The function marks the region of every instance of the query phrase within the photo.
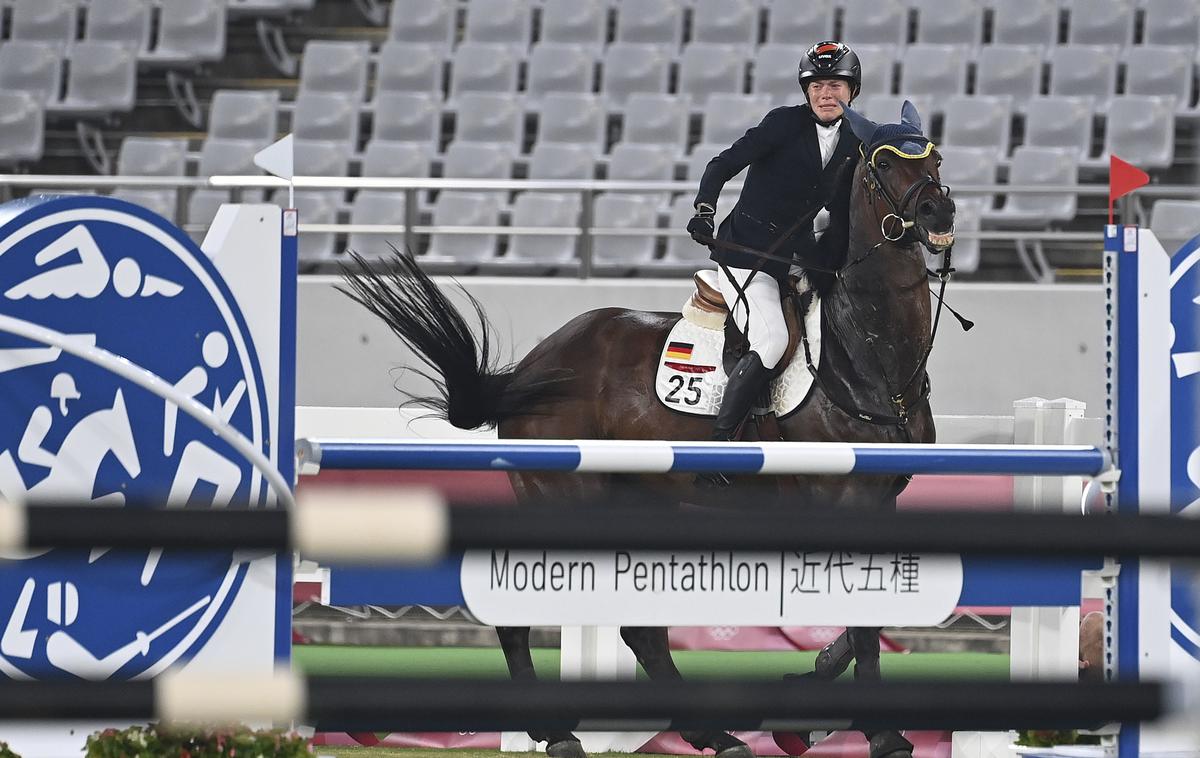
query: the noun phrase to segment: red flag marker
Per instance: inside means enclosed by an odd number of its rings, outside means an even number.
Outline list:
[[[1108,208],[1108,223],[1113,224],[1113,211],[1115,200],[1149,183],[1149,177],[1147,173],[1114,155],[1110,155],[1110,184]]]

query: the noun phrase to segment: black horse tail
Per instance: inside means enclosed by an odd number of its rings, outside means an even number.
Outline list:
[[[540,413],[547,403],[561,396],[564,384],[570,378],[569,371],[517,371],[514,364],[498,366],[490,326],[479,302],[459,286],[472,307],[481,326],[477,337],[461,314],[411,256],[393,248],[394,254],[384,265],[376,267],[354,252],[349,253],[358,268],[342,267],[345,284],[336,288],[380,318],[416,355],[429,370],[413,369],[437,388],[437,395],[419,396],[408,393],[406,404],[426,408],[462,430],[495,425],[506,419]]]

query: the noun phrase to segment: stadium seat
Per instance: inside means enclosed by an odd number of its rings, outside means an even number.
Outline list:
[[[359,134],[359,116],[357,102],[349,97],[330,93],[305,92],[300,94],[296,99],[292,117],[291,130],[297,139],[329,140],[342,142],[350,146],[352,150],[356,148]]]
[[[695,263],[697,269],[705,267],[707,251],[699,245],[688,234],[675,234],[667,237],[664,262],[678,264]],[[689,193],[676,197],[671,203],[668,228],[673,231],[683,231],[695,212],[692,202],[694,198]]]
[[[432,93],[442,98],[444,87],[444,67],[439,48],[435,44],[388,41],[381,46],[376,62],[375,95],[385,92],[409,92]]]
[[[730,145],[716,143],[700,143],[693,147],[685,162],[686,177],[689,181],[698,182],[703,175],[708,163],[718,154]],[[741,181],[740,178],[733,181]]]
[[[329,224],[337,222],[338,192],[318,190],[297,190],[294,195],[295,206],[298,211],[300,224]],[[333,260],[335,256],[335,235],[331,232],[321,232],[301,231],[298,236],[298,249],[297,258],[300,264],[318,264]]]
[[[278,90],[217,90],[213,95],[208,116],[208,137],[255,140],[266,144],[275,140],[278,134],[278,111],[279,95]]]
[[[863,95],[855,101],[854,108],[866,116],[879,123],[890,122],[895,122],[899,120],[902,107],[905,100],[911,101],[922,116],[925,123],[929,122],[935,112],[937,112],[936,99],[930,96],[886,95]]]
[[[1093,98],[1093,104],[1097,112],[1107,111],[1110,102],[1116,91],[1117,73],[1117,49],[1111,46],[1081,45],[1068,45],[1050,49],[1049,95],[1086,96]]]
[[[189,64],[219,60],[225,57],[227,5],[221,0],[160,0],[159,25],[157,42],[153,50],[144,57],[148,61],[166,65]]]
[[[751,93],[769,96],[773,105],[777,106],[804,103],[804,97],[797,80],[797,67],[800,59],[805,53],[807,48],[799,45],[767,44],[760,47],[756,52],[752,62]]]
[[[1196,46],[1200,38],[1200,8],[1195,0],[1155,0],[1145,4],[1143,38],[1146,45],[1170,45],[1190,48]]]
[[[515,227],[578,227],[581,203],[579,195],[554,193],[524,192],[514,202],[510,223]],[[573,261],[576,256],[577,234],[554,235],[510,234],[510,242],[506,259],[513,262],[562,263]]]
[[[613,229],[655,228],[657,224],[657,208],[660,203],[656,197],[618,193],[608,193],[595,199],[594,214],[593,262],[599,265],[625,264],[630,266],[653,261],[656,245],[656,235],[606,235],[602,231]]]
[[[137,71],[137,57],[134,48],[116,42],[82,41],[74,44],[69,50],[69,64],[65,97],[60,101],[47,103],[47,112],[77,115],[101,115],[118,112],[125,113],[133,110],[136,97]]]
[[[951,44],[977,47],[982,43],[983,27],[983,8],[979,0],[957,0],[951,3],[944,0],[909,0],[911,5],[917,12],[916,42],[924,44]]]
[[[187,144],[186,139],[142,137],[125,137],[122,141],[117,160],[117,174],[123,176],[156,176],[175,177],[185,175]],[[149,209],[174,223],[177,217],[178,190],[169,188],[117,188],[111,195]]]
[[[254,140],[217,138],[210,136],[202,145],[197,171],[197,176],[204,177],[219,175],[258,175],[263,172],[253,164],[253,156],[266,145]],[[193,191],[187,202],[187,224],[202,228],[196,231],[188,231],[197,241],[202,240],[205,232],[213,219],[220,204],[231,201],[228,190],[199,188]]]
[[[429,162],[431,154],[430,145],[420,142],[401,142],[377,138],[370,141],[363,152],[361,160],[361,172],[363,176],[382,177],[429,177]]]
[[[720,145],[724,149],[743,136],[748,129],[758,124],[771,108],[770,98],[764,95],[750,95],[724,93],[711,96],[702,114],[701,144]]]
[[[518,65],[525,51],[511,45],[500,43],[470,43],[462,43],[453,54],[450,88],[451,99],[468,91],[497,92],[516,92],[518,79]]]
[[[608,47],[604,55],[601,91],[605,96],[610,108],[621,108],[631,94],[638,92],[667,93],[671,58],[660,45],[616,43]]]
[[[974,201],[979,201],[989,208],[994,204],[995,195],[960,194],[956,188],[960,185],[989,185],[997,183],[998,157],[993,149],[978,147],[967,147],[947,144],[938,146],[938,151],[943,159],[939,172],[942,183],[950,187],[956,200],[961,197]]]
[[[964,51],[960,46],[948,45],[912,45],[904,51],[901,58],[900,92],[911,95],[926,95],[941,99],[966,92],[967,62]]]
[[[711,93],[743,93],[745,77],[745,60],[743,50],[735,46],[701,43],[692,43],[685,48],[680,58],[678,92],[689,100],[693,109],[702,109]]]
[[[957,234],[951,256],[951,263],[958,273],[973,273],[978,269],[981,256],[981,247],[979,238],[968,239],[960,235],[964,232],[979,232],[981,228],[982,203],[971,199],[957,200],[954,227]]]
[[[61,52],[76,39],[77,3],[73,0],[10,0],[10,38],[14,40],[36,41],[54,45]]]
[[[1134,9],[1130,0],[1071,0],[1067,5],[1069,20],[1067,41],[1071,44],[1104,45],[1124,46],[1133,43],[1134,21]]]
[[[1161,242],[1165,251],[1173,255],[1182,248],[1184,244],[1200,234],[1200,201],[1163,199],[1154,200],[1151,211],[1150,229]]]
[[[1091,153],[1093,122],[1093,100],[1087,97],[1047,96],[1032,98],[1026,106],[1024,144],[1031,146],[1065,148],[1071,151],[1081,163],[1087,160]]]
[[[48,102],[56,101],[60,92],[63,61],[61,54],[54,45],[43,42],[13,40],[0,44],[0,90],[27,92],[44,106]]]
[[[768,45],[778,45],[801,46],[823,40],[830,39],[833,35],[833,21],[834,15],[829,0],[813,0],[805,3],[775,3],[767,6],[768,19],[766,41]]]
[[[496,142],[508,142],[520,148],[524,121],[524,115],[518,103],[510,94],[470,92],[461,94],[457,102],[454,140],[459,141]]]
[[[442,51],[448,51],[454,41],[456,24],[457,3],[448,3],[443,0],[405,0],[405,2],[393,2],[390,17],[388,39],[399,42],[427,44],[437,46]]]
[[[10,165],[41,160],[44,149],[44,114],[42,102],[31,93],[19,91],[8,91],[0,89],[0,164]]]
[[[431,94],[423,92],[385,92],[378,95],[374,103],[371,134],[374,139],[407,142],[421,142],[434,148],[438,147],[441,120],[440,99]]]
[[[544,42],[533,47],[529,54],[526,82],[526,93],[531,102],[551,92],[574,92],[589,93],[593,91],[594,70],[596,63],[595,54],[586,47],[574,44]]]
[[[674,146],[681,153],[687,141],[689,119],[686,101],[673,95],[663,94],[637,93],[631,96],[625,108],[621,140],[626,143],[661,144]]]
[[[348,143],[332,140],[294,139],[294,162],[297,175],[340,177],[347,176],[350,156],[352,151]],[[343,190],[332,190],[340,196]]]
[[[305,45],[300,67],[298,92],[329,92],[349,96],[359,102],[366,98],[368,64],[370,60],[370,45],[366,42],[322,40],[310,40]]]
[[[1065,222],[1076,218],[1077,196],[1070,192],[1041,194],[1015,193],[1007,194],[1002,208],[984,212],[984,219],[996,225],[1041,228],[1053,222]],[[1078,182],[1078,157],[1069,149],[1020,146],[1013,151],[1008,183],[1015,185],[1070,185]]]
[[[530,179],[543,180],[589,180],[594,178],[596,160],[599,154],[593,146],[575,144],[540,141],[532,149],[528,163],[528,175]]]
[[[861,92],[872,94],[890,94],[894,91],[896,62],[899,53],[896,45],[859,45],[854,48],[860,59],[862,66],[862,75]]]
[[[1007,157],[1011,133],[1012,101],[1009,96],[959,96],[948,98],[945,104],[942,142],[949,145],[986,148],[993,150],[998,160]]]
[[[639,0],[633,3],[620,3],[617,8],[617,19],[614,40],[618,43],[632,43],[677,46],[682,42],[683,24],[683,10],[678,0]]]
[[[1029,99],[1041,93],[1043,50],[1038,46],[997,44],[984,46],[977,57],[975,92],[980,95],[1002,95],[1011,97],[1015,108],[1021,112]]]
[[[751,50],[758,41],[759,29],[759,6],[750,0],[695,0],[693,6],[691,39],[693,44],[697,42],[704,43],[734,45],[746,50]]]
[[[1192,103],[1193,65],[1193,48],[1158,46],[1134,46],[1127,51],[1126,58],[1125,94],[1130,94],[1175,96],[1179,111],[1185,112],[1191,109]]]
[[[544,0],[541,15],[541,39],[543,43],[570,44],[597,55],[606,41],[608,22],[608,5],[600,0]]]
[[[853,47],[863,44],[892,44],[902,46],[908,42],[908,8],[899,0],[838,0],[843,9],[842,40]]]
[[[1007,44],[1053,46],[1058,43],[1060,10],[1057,0],[990,0],[993,11],[993,44]]]
[[[675,146],[625,143],[615,145],[610,156],[608,174],[609,180],[652,181],[671,181],[674,177],[674,160],[679,151]]]
[[[500,202],[497,193],[479,193],[446,190],[440,193],[433,209],[433,226],[499,226]],[[496,256],[497,235],[493,233],[483,234],[460,234],[439,232],[431,235],[428,256],[435,258],[468,263],[485,261]]]
[[[604,149],[606,138],[606,115],[599,96],[583,93],[550,93],[543,98],[538,110],[538,141],[577,143],[594,146],[598,149]]]
[[[448,146],[443,159],[443,176],[454,178],[487,179],[511,179],[515,145],[508,143],[488,143],[455,141]]]
[[[426,143],[398,142],[376,139],[369,142],[362,156],[361,173],[367,177],[425,177],[429,175],[430,148]],[[381,224],[399,226],[405,224],[406,192],[399,190],[384,190],[364,189],[357,192],[350,208],[350,224]],[[367,257],[384,257],[391,253],[390,243],[398,240],[401,235],[353,232],[349,235],[348,247]]]
[[[532,25],[529,0],[471,0],[466,6],[466,18],[464,36],[464,41],[476,43],[501,43],[528,46],[530,42]]]
[[[1098,168],[1107,168],[1108,156],[1114,154],[1143,169],[1164,169],[1170,167],[1174,159],[1175,120],[1174,115],[1175,97],[1140,95],[1126,95],[1113,98],[1108,114],[1104,153],[1094,166]]]
[[[85,39],[97,41],[119,42],[132,46],[141,57],[149,51],[151,27],[151,6],[147,0],[90,0],[86,6],[87,13]]]

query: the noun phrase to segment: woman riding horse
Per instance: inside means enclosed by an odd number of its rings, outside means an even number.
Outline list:
[[[938,179],[938,156],[922,131],[916,109],[906,102],[900,124],[875,125],[844,105],[845,117],[864,146],[855,172],[842,172],[843,191],[850,197],[847,252],[830,266],[834,273],[821,289],[822,346],[811,391],[798,408],[778,422],[784,440],[863,442],[934,442],[925,366],[932,343],[932,314],[923,246],[936,253],[951,245],[954,206]],[[385,321],[431,370],[438,395],[415,399],[462,429],[494,424],[502,438],[549,439],[706,439],[710,424],[705,418],[677,413],[656,400],[655,375],[664,344],[680,315],[605,308],[578,316],[533,348],[517,365],[497,369],[488,328],[479,303],[472,301],[483,328],[479,336],[412,258],[397,253],[392,271],[378,271],[356,256],[362,272],[348,278],[348,294]],[[685,475],[627,476],[526,471],[509,473],[519,501],[610,498],[617,485],[632,484],[678,501],[709,502],[713,493]],[[889,475],[772,478],[787,503],[890,511],[908,479]],[[815,676],[832,679],[855,661],[859,678],[879,677],[879,629],[853,629],[819,654]],[[621,635],[651,678],[678,678],[665,628],[622,627]],[[529,645],[529,628],[497,629],[512,677],[535,678]],[[701,731],[680,734],[697,749],[713,749],[722,758],[745,758],[751,753],[745,744],[725,732]],[[911,744],[894,731],[870,733],[871,758],[911,758]],[[577,758],[584,755],[577,738],[568,731],[530,733],[556,758]]]

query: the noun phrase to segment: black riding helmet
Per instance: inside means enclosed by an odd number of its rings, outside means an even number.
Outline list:
[[[858,96],[861,85],[861,63],[856,53],[843,43],[831,40],[820,42],[812,46],[801,59],[799,65],[798,80],[807,97],[806,86],[808,81],[815,79],[837,78],[845,80],[850,83],[852,90],[851,98]]]

